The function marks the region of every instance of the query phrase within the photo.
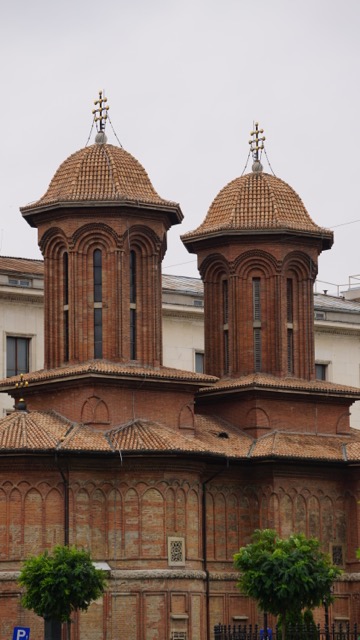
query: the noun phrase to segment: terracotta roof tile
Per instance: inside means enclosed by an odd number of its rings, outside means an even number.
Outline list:
[[[337,461],[344,461],[344,444],[347,439],[343,436],[335,436],[298,433],[288,433],[276,431],[265,435],[258,439],[252,448],[251,455],[252,458],[265,457],[274,457],[291,458]],[[348,442],[351,437],[347,437]]]
[[[174,203],[162,199],[154,189],[144,168],[132,155],[120,147],[108,144],[95,144],[77,151],[65,160],[57,170],[44,196],[37,201],[21,208],[22,213],[41,206],[60,203],[68,203],[93,201],[118,201],[122,199],[160,205],[165,204],[174,206]]]
[[[58,444],[66,435],[72,427],[72,423],[62,416],[52,411],[36,411],[29,413],[17,411],[0,420],[0,450],[10,450],[14,451],[19,450],[47,450],[55,450]]]
[[[276,377],[269,374],[256,373],[238,378],[224,378],[216,382],[211,388],[207,387],[199,390],[199,393],[213,393],[218,390],[241,390],[257,388],[258,389],[284,389],[295,392],[302,391],[321,393],[328,395],[338,395],[336,394],[356,396],[360,398],[360,388],[333,383],[327,381],[298,379],[293,377],[283,378]]]
[[[68,378],[76,376],[90,375],[101,376],[113,376],[121,378],[135,378],[140,377],[150,380],[173,380],[203,384],[211,384],[218,379],[208,375],[161,366],[157,367],[147,367],[126,363],[116,363],[103,360],[92,360],[83,363],[65,366],[53,369],[36,371],[24,374],[23,379],[33,384],[39,382]],[[19,376],[14,376],[0,380],[0,388],[5,389],[13,386],[20,380]]]
[[[96,454],[177,454],[212,455],[240,460],[278,457],[284,459],[313,460],[335,462],[360,461],[360,433],[353,429],[349,435],[336,436],[320,434],[296,433],[278,431],[267,434],[256,440],[232,425],[214,416],[195,415],[195,429],[187,431],[150,421],[139,419],[104,432],[91,426],[73,423],[53,411],[38,411],[28,412],[17,411],[0,420],[0,449],[3,453],[20,452],[26,453],[63,451],[69,453]]]
[[[28,275],[32,275],[36,276],[43,277],[44,273],[44,264],[42,260],[28,259],[23,258],[11,257],[0,256],[0,272],[7,272],[11,274]]]
[[[298,195],[287,183],[276,177],[265,173],[249,173],[234,180],[227,184],[218,194],[211,205],[204,221],[197,229],[182,236],[184,240],[195,238],[212,232],[224,230],[242,231],[291,230],[310,232],[327,236],[332,240],[333,235],[331,231],[321,228],[314,223]]]

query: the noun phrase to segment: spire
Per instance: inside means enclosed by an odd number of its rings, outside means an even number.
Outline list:
[[[264,133],[264,129],[259,129],[258,121],[254,125],[254,130],[249,134],[253,137],[249,142],[250,146],[250,150],[252,154],[253,160],[252,170],[255,174],[263,171],[263,167],[260,161],[259,155],[259,151],[263,151],[264,147],[265,136],[261,137],[260,138],[260,134]]]
[[[104,144],[107,142],[107,138],[105,134],[105,127],[108,116],[107,111],[108,113],[109,107],[105,103],[107,102],[107,98],[103,96],[103,91],[99,90],[99,99],[94,101],[94,104],[96,107],[92,112],[94,116],[94,120],[97,125],[97,134],[94,141],[98,144]]]

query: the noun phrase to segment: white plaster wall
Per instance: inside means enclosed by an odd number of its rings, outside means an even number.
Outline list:
[[[42,303],[28,302],[22,301],[16,302],[0,298],[0,328],[2,344],[2,349],[0,349],[0,370],[2,379],[6,377],[6,338],[8,335],[31,338],[29,360],[30,371],[42,369],[44,365],[44,315]],[[13,400],[8,394],[0,394],[0,417],[4,416],[6,412],[13,409]]]
[[[195,363],[194,358],[195,351],[204,351],[204,334],[203,317],[193,319],[189,319],[180,317],[165,317],[163,319],[163,365],[179,369],[193,371],[195,370]]]
[[[324,363],[328,362],[328,381],[351,386],[360,387],[360,337],[356,331],[351,335],[343,335],[337,332],[331,333],[323,333],[319,331],[315,331],[315,359]],[[352,405],[350,422],[352,427],[360,429],[360,402],[357,402]]]

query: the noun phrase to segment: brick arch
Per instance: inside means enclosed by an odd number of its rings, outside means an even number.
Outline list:
[[[194,410],[193,405],[187,404],[180,408],[178,419],[178,424],[179,428],[190,429],[194,430],[195,426],[194,421]]]
[[[7,496],[4,490],[0,488],[0,559],[5,560],[8,554],[8,548],[7,533],[9,525],[7,515]]]
[[[15,486],[9,493],[9,520],[8,533],[9,555],[9,560],[15,560],[21,558],[23,554],[23,502],[20,490]]]
[[[217,253],[207,256],[200,266],[200,271],[201,277],[205,284],[212,282],[217,282],[219,278],[226,277],[230,277],[230,269],[229,265],[227,261],[222,255]]]
[[[114,560],[121,556],[123,545],[123,526],[124,522],[123,507],[123,498],[120,490],[116,487],[112,487],[109,492],[107,498],[106,522],[107,542],[107,557]]]
[[[125,231],[122,239],[125,252],[128,253],[132,250],[134,250],[145,256],[145,255],[150,256],[158,252],[163,243],[163,242],[153,230],[141,225],[134,225]]]
[[[44,499],[45,534],[45,547],[48,549],[52,549],[55,545],[64,544],[65,540],[64,499],[63,493],[59,490],[55,488],[50,488]]]
[[[95,559],[101,559],[106,557],[106,509],[106,497],[103,491],[97,486],[91,494],[90,507],[90,521],[91,543],[91,550],[92,554]]]
[[[307,507],[305,498],[301,494],[297,494],[294,499],[294,530],[298,533],[302,533],[306,535],[307,531]]]
[[[43,533],[44,529],[43,524],[44,501],[40,491],[33,487],[31,487],[24,497],[24,556],[35,555],[41,552],[43,548]]]
[[[90,549],[90,539],[91,535],[90,530],[90,496],[89,492],[85,487],[81,487],[75,494],[74,499],[74,511],[75,517],[74,534],[75,544],[86,549]]]
[[[298,279],[306,279],[310,277],[312,278],[316,277],[317,269],[316,265],[309,255],[303,252],[299,251],[292,251],[286,255],[282,263],[282,274],[286,275],[290,271],[296,275]]]
[[[308,499],[307,503],[308,517],[308,536],[320,538],[321,533],[320,524],[320,502],[317,496],[311,495]]]
[[[339,433],[349,433],[350,425],[349,421],[351,413],[347,410],[339,416],[339,417],[336,424],[336,432]]]
[[[253,407],[247,412],[245,420],[246,426],[247,429],[251,428],[270,429],[270,419],[268,414],[265,410],[260,407]]]
[[[334,538],[334,507],[333,500],[329,496],[325,496],[321,501],[321,541],[325,544],[332,542]]]
[[[187,503],[187,513],[188,515],[186,525],[186,555],[193,559],[197,559],[199,556],[199,552],[201,529],[201,523],[199,511],[199,497],[198,492],[193,489],[190,489],[186,497]]]
[[[71,239],[71,243],[75,251],[88,252],[90,247],[98,248],[102,247],[107,250],[122,247],[121,239],[117,233],[108,225],[103,223],[93,223],[89,224],[86,224],[76,230]]]
[[[47,254],[54,258],[58,257],[59,253],[60,252],[69,250],[69,244],[68,239],[64,232],[61,228],[57,227],[52,227],[44,233],[39,242],[39,246],[41,251],[43,255]]]
[[[139,538],[140,526],[140,504],[138,492],[131,486],[126,493],[124,499],[124,554],[125,558],[138,558],[140,554],[140,542]]]
[[[81,422],[85,424],[109,424],[110,421],[109,416],[109,410],[107,405],[102,399],[97,396],[92,396],[85,400],[81,410]]]
[[[165,554],[165,503],[163,495],[158,489],[151,487],[145,491],[141,499],[141,556],[145,558],[163,557]]]
[[[266,277],[277,275],[281,269],[279,263],[270,253],[257,249],[255,250],[247,251],[237,258],[234,263],[234,270],[237,275],[245,279],[246,279],[255,271],[262,274]]]

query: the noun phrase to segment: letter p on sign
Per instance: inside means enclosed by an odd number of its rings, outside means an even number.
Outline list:
[[[30,628],[22,627],[14,627],[13,638],[12,640],[29,640],[30,632]]]

